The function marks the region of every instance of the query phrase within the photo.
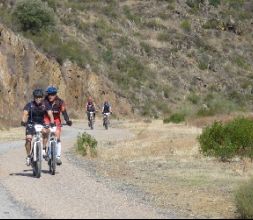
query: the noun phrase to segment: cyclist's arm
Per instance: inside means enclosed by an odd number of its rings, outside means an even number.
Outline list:
[[[23,113],[22,122],[27,123],[28,121],[29,112],[26,110],[24,110]]]
[[[64,118],[64,119],[66,122],[70,121],[67,111],[66,110],[62,112],[62,114]]]
[[[52,110],[48,110],[47,112],[50,119],[50,123],[53,124],[54,124],[54,118]]]

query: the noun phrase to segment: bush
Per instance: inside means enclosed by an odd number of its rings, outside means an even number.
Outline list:
[[[48,7],[48,4],[39,0],[21,0],[20,2],[19,0],[13,14],[15,19],[16,19],[21,28],[24,32],[28,31],[35,32],[35,33],[41,30],[42,29],[48,28],[55,25],[55,20],[54,11],[52,8]]]
[[[144,42],[140,42],[140,45],[144,50],[148,56],[150,56],[152,52],[152,48],[151,47],[148,43]]]
[[[237,190],[235,198],[236,198],[236,203],[238,211],[243,219],[252,219],[253,217],[253,179],[251,179],[251,180],[246,183],[245,183],[238,188],[240,189]]]
[[[202,27],[205,29],[221,29],[223,25],[222,22],[218,21],[220,20],[215,19],[211,19],[207,21]]]
[[[170,116],[170,117],[163,120],[164,123],[171,123],[169,122],[175,123],[179,123],[185,121],[185,114],[181,113],[175,113]]]
[[[137,58],[137,57],[132,56],[128,56],[123,60],[119,61],[117,65],[119,70],[122,72],[127,73],[128,77],[133,78],[137,80],[142,81],[146,79],[148,70],[147,69]]]
[[[27,32],[25,35],[26,37],[32,39],[36,46],[40,48],[49,55],[56,58],[57,61],[61,64],[63,64],[65,60],[69,59],[70,61],[74,62],[80,66],[80,67],[84,67],[88,63],[92,63],[92,59],[91,55],[89,51],[84,49],[80,43],[75,40],[63,40],[62,38],[57,32],[53,31],[53,32],[42,31],[34,35]]]
[[[186,32],[190,32],[191,30],[191,25],[189,21],[188,20],[184,20],[181,24],[181,28]]]
[[[209,0],[209,4],[215,7],[218,7],[220,5],[221,1],[222,0]]]
[[[197,105],[200,101],[200,97],[194,93],[193,93],[189,95],[188,98],[188,99],[192,104]]]
[[[159,33],[157,37],[157,40],[162,42],[166,42],[171,40],[172,37],[171,36],[168,32],[162,31],[164,32]]]
[[[110,64],[112,64],[113,58],[113,51],[110,49],[107,50],[102,53],[103,60],[107,63]]]
[[[87,156],[89,151],[91,157],[96,157],[97,155],[97,141],[90,135],[84,132],[83,134],[79,134],[77,138],[76,147],[77,151],[83,156]]]
[[[201,148],[201,152],[206,156],[213,156],[219,158],[224,161],[232,158],[236,156],[247,157],[253,158],[253,121],[249,119],[245,118],[237,118],[232,121],[224,125],[220,122],[216,122],[212,125],[204,129],[202,134],[198,138]]]

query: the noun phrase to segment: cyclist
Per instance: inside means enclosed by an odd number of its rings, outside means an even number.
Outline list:
[[[107,100],[104,102],[104,104],[102,110],[102,114],[108,113],[112,114],[112,110],[111,106]]]
[[[70,120],[66,109],[65,102],[57,96],[58,91],[56,87],[51,86],[49,87],[48,87],[46,92],[47,94],[46,98],[45,99],[46,102],[52,109],[53,114],[54,118],[54,124],[55,122],[57,128],[56,132],[57,144],[57,155],[56,159],[57,161],[57,165],[61,165],[62,164],[61,157],[61,152],[62,148],[61,141],[61,129],[62,125],[61,120],[61,113],[63,116],[65,121],[68,126],[72,126],[72,121]],[[50,123],[50,119],[48,115],[47,116],[46,114],[45,119],[46,124]],[[47,149],[45,149],[43,151],[46,158],[46,153]]]
[[[45,102],[44,101],[44,93],[42,89],[37,89],[32,92],[34,93],[33,94],[34,100],[28,103],[24,108],[23,113],[23,117],[21,123],[21,125],[26,127],[26,141],[25,145],[27,156],[26,161],[26,165],[30,167],[31,161],[31,144],[33,136],[34,134],[35,136],[35,131],[34,124],[37,124],[44,125],[44,119],[45,115],[49,115],[49,122],[51,127],[54,127],[54,120],[52,111],[50,106]],[[42,131],[43,143],[43,147],[45,147],[47,143],[47,138],[49,133],[49,129],[43,129]]]
[[[108,113],[112,114],[112,110],[111,106],[107,100],[106,99],[102,108],[102,113],[103,115]],[[105,121],[106,117],[104,115],[103,122],[103,126],[105,126]]]
[[[94,114],[94,119],[95,121],[96,111],[95,105],[91,96],[90,98],[89,96],[88,101],[86,105],[87,119],[88,117],[89,127],[90,125],[90,112],[93,112]]]

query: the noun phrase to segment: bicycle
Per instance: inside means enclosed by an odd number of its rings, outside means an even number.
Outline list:
[[[57,127],[52,127],[54,128],[48,128],[50,129],[49,142],[47,153],[48,158],[49,172],[53,175],[55,175],[56,171],[57,163],[56,159],[57,155],[57,151],[56,146],[57,148],[57,142],[56,133]],[[62,124],[61,127],[62,127],[68,124]]]
[[[108,129],[110,124],[109,117],[111,113],[103,113],[103,126],[104,126],[107,131]]]
[[[33,136],[31,154],[31,165],[33,169],[33,176],[39,178],[41,177],[42,161],[42,148],[41,137],[41,133],[44,128],[44,126],[39,124],[33,125],[32,124],[28,126],[33,126],[35,130],[35,135]]]
[[[94,114],[96,113],[92,112],[89,112],[89,126],[91,129],[92,131],[94,128]]]
[[[55,175],[56,171],[56,167],[57,165],[56,161],[57,151],[56,153],[57,142],[56,133],[55,135],[57,128],[55,127],[51,127],[53,128],[48,128],[50,129],[49,142],[47,153],[48,158],[49,172],[53,175]]]

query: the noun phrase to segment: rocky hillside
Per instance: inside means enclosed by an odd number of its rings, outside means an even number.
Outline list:
[[[116,112],[131,114],[132,110],[136,114],[147,116],[161,117],[176,112],[180,112],[189,116],[203,116],[251,109],[252,99],[253,68],[252,63],[253,48],[252,44],[253,18],[253,2],[249,0],[176,0],[143,1],[123,0],[119,1],[111,0],[104,1],[88,0],[43,0],[52,9],[57,22],[52,29],[35,32],[20,29],[14,15],[17,0],[0,0],[0,21],[6,26],[1,28],[5,32],[1,35],[0,54],[1,93],[5,94],[0,100],[2,111],[6,111],[5,103],[20,107],[29,97],[31,91],[37,84],[45,86],[49,83],[59,86],[62,94],[69,102],[70,107],[76,106],[72,110],[80,109],[85,100],[87,94],[93,94],[99,103],[105,94],[111,97],[118,108]],[[12,29],[15,33],[6,28]]]

